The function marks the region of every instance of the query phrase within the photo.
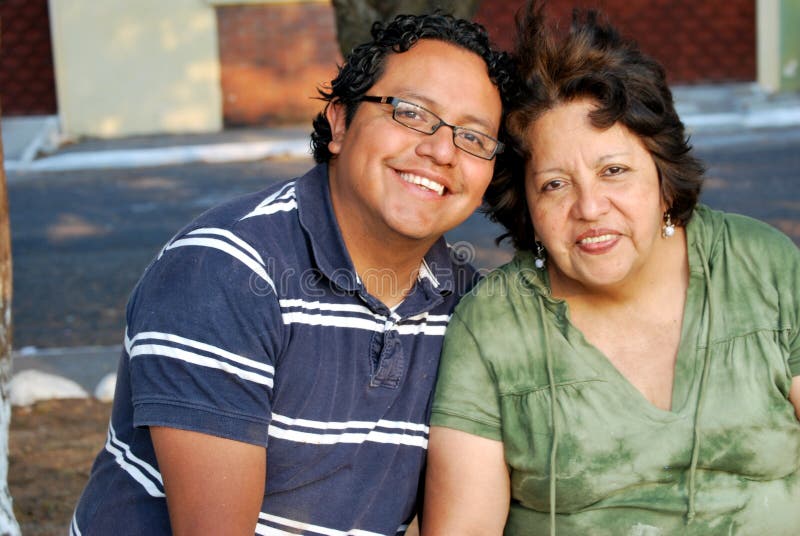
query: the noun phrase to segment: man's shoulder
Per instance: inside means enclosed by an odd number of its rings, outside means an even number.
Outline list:
[[[295,178],[274,184],[264,189],[239,196],[222,203],[210,209],[199,216],[184,228],[183,232],[190,232],[194,229],[206,227],[223,229],[233,232],[239,231],[247,233],[247,229],[264,225],[280,225],[282,221],[289,223],[296,219],[291,217],[297,212],[296,185],[299,179]]]
[[[176,233],[161,253],[171,249],[180,244],[216,246],[220,249],[235,253],[234,257],[249,256],[262,265],[266,257],[277,259],[285,257],[292,258],[295,248],[304,246],[302,225],[299,218],[297,193],[299,184],[305,176],[279,182],[259,191],[239,196],[224,202],[206,211]]]
[[[305,243],[297,215],[296,184],[299,179],[290,179],[273,185],[262,190],[237,197],[220,204],[203,213],[179,231],[165,244],[145,271],[138,287],[167,281],[182,288],[201,283],[217,287],[222,281],[255,281],[260,288],[275,290],[276,274],[289,267],[306,262]]]

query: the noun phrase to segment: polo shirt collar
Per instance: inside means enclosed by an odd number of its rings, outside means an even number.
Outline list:
[[[334,213],[330,195],[327,164],[318,164],[296,182],[295,189],[298,207],[299,221],[306,233],[318,268],[322,274],[343,290],[354,292],[361,287],[351,259],[345,245]]]
[[[295,187],[300,224],[306,232],[318,269],[330,280],[344,290],[354,292],[359,291],[362,287],[344,243],[334,212],[331,199],[327,164],[318,164],[296,182]],[[419,280],[426,287],[440,295],[452,293],[455,289],[455,277],[453,263],[444,237],[440,237],[424,257],[420,270]]]

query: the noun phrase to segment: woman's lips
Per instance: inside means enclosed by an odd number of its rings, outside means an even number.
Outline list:
[[[591,230],[580,235],[576,241],[576,245],[584,252],[596,254],[604,253],[613,247],[618,241],[620,237],[619,233],[613,231],[602,229],[604,230]]]

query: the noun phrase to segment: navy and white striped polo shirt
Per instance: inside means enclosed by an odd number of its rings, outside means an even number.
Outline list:
[[[326,166],[320,164],[303,177],[236,200],[207,212],[173,238],[147,269],[128,303],[126,336],[107,441],[98,456],[71,525],[71,535],[163,534],[170,533],[163,485],[147,426],[165,426],[206,433],[268,447],[266,490],[256,534],[367,535],[402,533],[415,512],[418,485],[427,446],[430,404],[445,327],[458,298],[475,283],[475,271],[453,260],[443,238],[426,255],[415,287],[398,307],[392,311],[365,291],[349,259],[331,207]]]

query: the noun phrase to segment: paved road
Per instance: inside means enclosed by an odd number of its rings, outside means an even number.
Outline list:
[[[311,165],[310,159],[210,165],[198,164],[144,169],[12,174],[9,179],[14,278],[15,347],[52,347],[120,344],[124,321],[124,305],[129,292],[146,265],[173,234],[196,215],[226,199],[265,187],[275,182],[298,175]],[[800,128],[698,137],[695,141],[699,155],[710,165],[703,201],[715,207],[751,215],[779,227],[800,245]],[[475,252],[475,263],[482,268],[494,267],[510,258],[510,248],[496,249],[492,243],[499,229],[477,214],[448,236],[449,242],[463,242]]]

